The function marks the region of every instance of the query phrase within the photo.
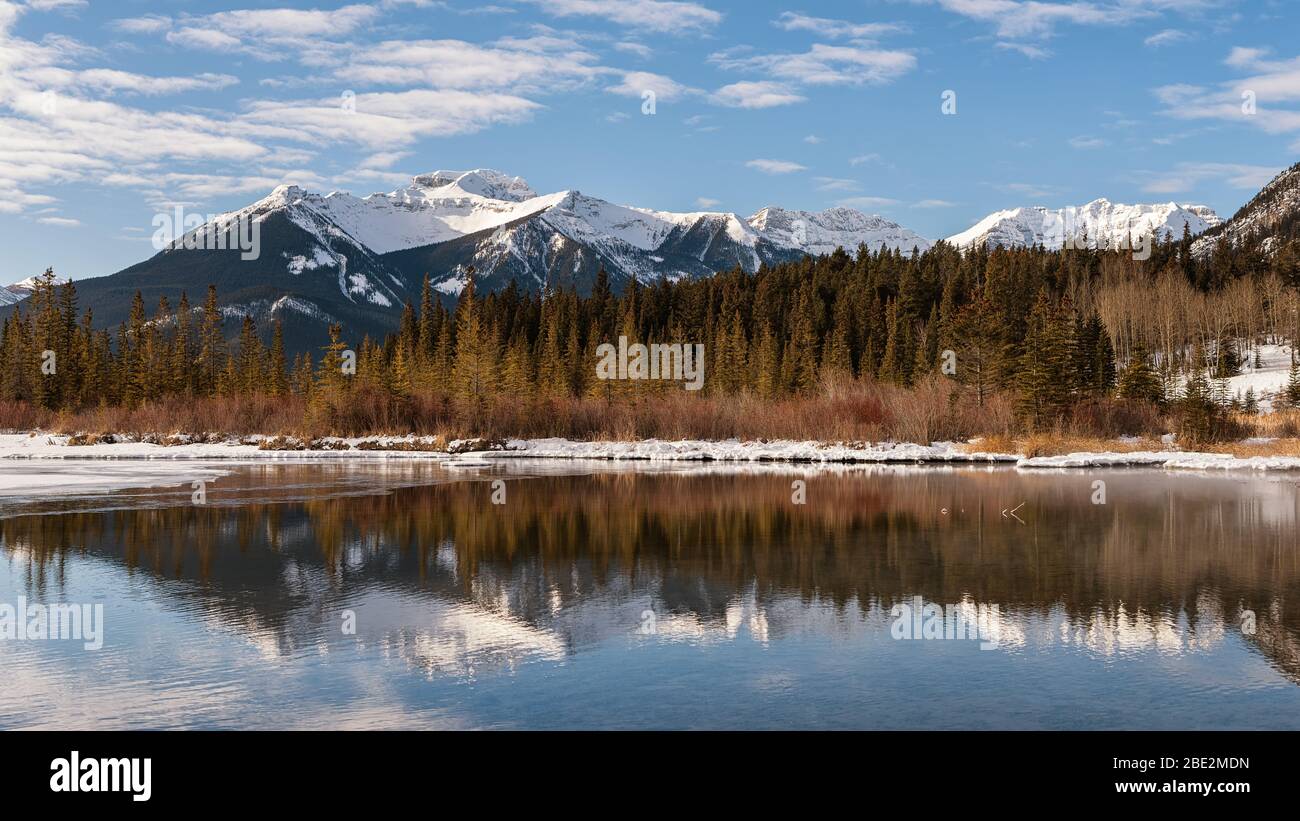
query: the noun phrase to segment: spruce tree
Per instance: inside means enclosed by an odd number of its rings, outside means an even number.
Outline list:
[[[1159,405],[1165,402],[1165,393],[1160,376],[1151,365],[1150,355],[1144,345],[1138,343],[1132,350],[1128,362],[1119,377],[1117,388],[1118,398],[1149,402]]]
[[[1076,348],[1073,317],[1067,307],[1055,302],[1044,288],[1029,315],[1018,381],[1018,408],[1022,417],[1037,429],[1057,420],[1068,410],[1075,391],[1074,353]]]
[[[1287,383],[1283,393],[1284,397],[1285,403],[1289,408],[1300,409],[1300,361],[1293,351],[1291,358],[1291,364]]]

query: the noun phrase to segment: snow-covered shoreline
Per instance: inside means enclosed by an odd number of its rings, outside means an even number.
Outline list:
[[[237,441],[168,444],[140,441],[71,445],[68,436],[42,433],[0,434],[0,459],[109,460],[378,460],[425,459],[458,466],[487,465],[498,459],[596,460],[626,462],[711,462],[722,463],[1003,465],[1023,469],[1064,469],[1126,467],[1196,470],[1300,470],[1300,456],[1237,457],[1229,454],[1176,451],[1086,452],[1032,457],[1011,453],[984,452],[960,443],[939,442],[928,445],[901,443],[828,443],[813,441],[757,441],[649,440],[630,442],[586,442],[561,439],[509,440],[490,450],[465,449],[464,442],[439,443],[425,436],[330,438],[311,443],[316,447],[274,448],[270,437],[250,437]]]

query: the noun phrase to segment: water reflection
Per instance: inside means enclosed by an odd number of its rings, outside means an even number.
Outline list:
[[[1150,473],[1027,473],[1004,469],[870,468],[809,473],[792,468],[585,472],[523,464],[454,473],[436,465],[283,465],[238,468],[212,486],[205,506],[187,505],[189,489],[148,492],[149,505],[105,510],[104,500],[64,502],[0,520],[0,538],[12,593],[52,601],[68,598],[76,567],[129,579],[132,600],[146,603],[163,623],[189,620],[206,638],[208,674],[232,663],[231,644],[253,649],[257,676],[324,666],[341,654],[387,688],[401,670],[426,687],[369,699],[379,725],[412,723],[418,712],[456,707],[439,721],[538,727],[567,719],[573,726],[755,726],[762,714],[734,704],[705,720],[680,706],[638,718],[615,698],[557,711],[542,686],[514,686],[510,703],[485,703],[463,687],[520,680],[531,669],[561,671],[582,661],[584,681],[620,682],[637,670],[642,685],[683,687],[638,667],[650,658],[671,659],[679,673],[697,663],[738,664],[760,693],[754,707],[777,700],[795,726],[886,726],[910,687],[901,681],[874,693],[830,689],[865,685],[895,668],[942,675],[995,674],[1008,703],[1023,706],[1024,673],[1045,676],[1043,697],[1071,698],[1066,676],[1088,677],[1124,660],[1141,665],[1113,689],[1128,700],[1110,720],[1140,713],[1160,682],[1186,688],[1190,712],[1202,693],[1255,698],[1258,706],[1235,708],[1225,725],[1267,723],[1278,698],[1294,706],[1300,674],[1296,492],[1292,481]],[[891,607],[919,596],[927,602],[996,608],[996,649],[890,640]],[[949,706],[931,704],[923,726],[972,726],[955,692]],[[994,700],[988,726],[1022,726],[1047,720],[1000,709]],[[22,648],[29,673],[54,663],[44,651]],[[260,725],[276,725],[272,706],[248,695]],[[1108,483],[1107,505],[1091,504],[1091,482],[1099,476]],[[507,504],[492,505],[490,479],[506,479]],[[807,480],[807,504],[792,505],[790,482]],[[1256,633],[1242,633],[1243,610],[1255,613]],[[340,629],[345,610],[355,614],[355,636]],[[216,710],[214,723],[239,727],[239,719]],[[799,670],[821,668],[825,680],[808,682]],[[136,678],[166,679],[168,672],[150,667]],[[118,662],[134,666],[138,642]],[[1023,502],[1016,520],[1001,513]]]

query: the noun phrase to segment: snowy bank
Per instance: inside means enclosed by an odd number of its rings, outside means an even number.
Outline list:
[[[945,442],[928,445],[885,443],[830,444],[813,441],[692,441],[584,442],[561,439],[511,440],[491,450],[466,450],[462,441],[442,443],[424,436],[315,439],[311,448],[277,449],[278,438],[252,437],[237,441],[167,444],[147,441],[77,444],[65,435],[37,434],[0,434],[0,459],[200,459],[433,459],[449,464],[489,464],[488,460],[518,458],[638,461],[802,462],[821,463],[971,463],[1014,462],[1018,457],[1008,454],[968,452],[957,444]]]
[[[671,462],[841,464],[1000,464],[1024,469],[1134,467],[1199,470],[1300,470],[1300,456],[1235,457],[1229,454],[1176,451],[1088,452],[1029,457],[1009,453],[981,452],[950,441],[923,445],[903,443],[831,443],[787,440],[759,441],[648,440],[632,442],[587,442],[562,439],[508,440],[485,450],[471,449],[476,443],[411,436],[317,439],[308,448],[300,443],[280,449],[282,438],[248,437],[241,441],[170,443],[130,441],[81,445],[69,442],[69,436],[44,434],[0,434],[0,459],[119,460],[384,460],[425,459],[450,467],[481,467],[506,459],[596,460],[615,462]],[[0,486],[9,472],[0,464]]]
[[[1106,453],[1084,452],[1062,455],[1021,458],[1016,461],[1017,468],[1088,468],[1111,467],[1158,467],[1168,469],[1209,470],[1300,470],[1300,457],[1280,456],[1235,457],[1230,454],[1171,451],[1139,451],[1126,453]]]
[[[968,452],[951,442],[935,443],[929,446],[901,443],[830,444],[813,441],[743,441],[736,440],[710,441],[694,440],[666,441],[653,439],[634,442],[581,442],[557,439],[510,440],[504,450],[485,453],[486,458],[596,459],[622,461],[708,461],[745,462],[866,463],[916,463],[920,462],[965,463],[1015,462],[1018,457],[1008,454]]]
[[[127,441],[86,445],[70,444],[68,435],[39,434],[0,434],[0,459],[65,459],[204,460],[327,459],[331,458],[358,459],[420,458],[446,460],[457,458],[446,452],[430,450],[400,450],[416,441],[415,437],[368,437],[364,439],[325,439],[326,447],[314,449],[278,449],[265,447],[262,443],[274,441],[271,437],[249,437],[242,441],[198,442],[179,444],[166,444],[144,441]],[[383,447],[394,448],[390,450],[376,449]]]

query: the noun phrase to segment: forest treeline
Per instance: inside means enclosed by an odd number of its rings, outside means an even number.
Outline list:
[[[133,408],[168,399],[256,396],[300,398],[319,428],[361,396],[400,403],[413,397],[436,397],[472,406],[500,399],[522,401],[588,397],[613,403],[680,392],[682,385],[661,381],[605,381],[596,378],[596,346],[625,337],[631,342],[705,345],[704,397],[744,396],[768,402],[815,395],[829,383],[870,382],[906,387],[940,378],[954,381],[953,396],[980,407],[995,397],[1011,403],[1020,424],[1034,430],[1057,423],[1081,402],[1117,400],[1168,407],[1175,402],[1200,406],[1210,426],[1217,408],[1253,409],[1254,396],[1228,396],[1219,387],[1267,342],[1300,339],[1300,250],[1294,242],[1271,255],[1223,246],[1205,259],[1194,258],[1188,232],[1156,243],[1147,261],[1123,251],[1027,248],[960,251],[942,242],[918,255],[865,248],[745,271],[738,268],[705,279],[632,283],[618,296],[602,269],[587,297],[574,292],[526,293],[513,286],[487,295],[476,293],[472,271],[455,309],[444,308],[425,279],[420,305],[405,305],[397,332],[384,339],[350,340],[334,325],[318,353],[287,356],[279,323],[266,330],[245,314],[237,340],[223,337],[224,309],[212,287],[196,307],[185,296],[147,308],[138,293],[127,321],[114,330],[95,328],[93,310],[78,307],[75,282],[59,283],[49,270],[3,325],[0,400],[71,413],[95,407]],[[1292,383],[1300,401],[1300,374]]]

